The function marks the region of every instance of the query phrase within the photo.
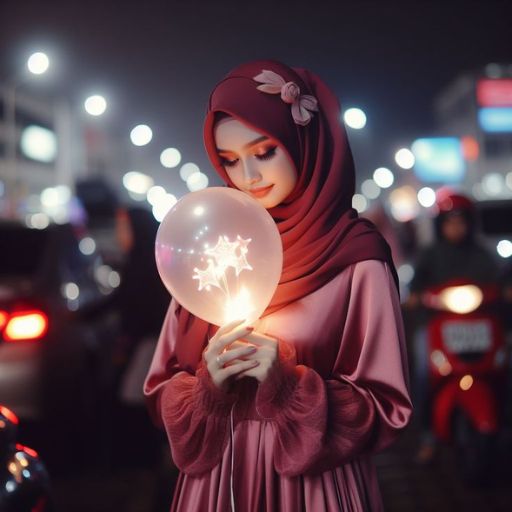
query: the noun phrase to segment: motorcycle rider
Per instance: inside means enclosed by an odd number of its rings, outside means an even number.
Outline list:
[[[420,445],[416,455],[416,462],[425,463],[432,459],[435,449],[435,442],[430,426],[429,365],[428,343],[426,327],[427,316],[426,311],[418,309],[421,304],[421,294],[429,288],[456,279],[467,279],[478,284],[497,283],[498,266],[491,254],[475,239],[475,208],[473,202],[465,196],[445,189],[438,191],[437,202],[438,214],[434,221],[435,239],[433,243],[421,251],[417,259],[414,276],[410,285],[410,294],[405,304],[406,308],[415,310],[416,327],[412,347],[414,364],[413,381],[413,395],[415,399],[415,408],[421,430]]]

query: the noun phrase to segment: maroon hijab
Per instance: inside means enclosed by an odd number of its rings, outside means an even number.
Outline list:
[[[307,70],[289,67],[279,62],[263,60],[244,64],[231,71],[215,88],[210,97],[204,127],[204,142],[209,157],[218,173],[229,187],[234,187],[221,164],[214,138],[215,121],[226,114],[279,141],[288,152],[298,171],[298,181],[296,187],[284,202],[268,210],[276,222],[282,239],[284,254],[283,272],[275,294],[263,317],[321,288],[348,266],[359,261],[375,259],[387,262],[395,273],[389,247],[372,223],[358,217],[351,204],[355,186],[354,162],[342,122],[340,107],[336,96],[317,76]],[[257,89],[259,83],[253,79],[264,70],[270,70],[281,76],[285,82],[294,82],[300,89],[300,93],[314,96],[318,102],[318,111],[313,113],[311,121],[304,126],[295,123],[291,113],[291,105],[283,101],[279,94],[270,94]],[[204,345],[209,329],[208,324],[178,307],[179,335],[189,339],[184,345]],[[214,331],[210,325],[210,335]]]

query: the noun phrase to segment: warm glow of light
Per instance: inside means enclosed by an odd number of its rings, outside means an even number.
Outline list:
[[[193,212],[195,216],[199,216],[203,215],[204,211],[205,211],[204,207],[200,206],[198,206],[194,208]]]
[[[446,309],[455,313],[462,314],[467,314],[477,309],[483,301],[483,294],[479,287],[472,285],[464,285],[462,286],[457,286],[449,287],[443,290],[440,295],[440,300]]]
[[[415,218],[419,213],[419,205],[417,201],[417,195],[415,189],[407,185],[398,188],[392,191],[389,197],[390,207],[392,216],[397,220],[401,222],[406,222]]]
[[[468,374],[462,377],[459,382],[459,385],[462,390],[465,391],[469,390],[473,384],[474,380],[472,376]]]
[[[48,327],[48,319],[44,313],[35,311],[26,311],[28,312],[15,313],[10,317],[4,333],[6,341],[29,340],[33,340],[41,338],[47,331]]]
[[[50,62],[48,56],[43,52],[36,52],[29,57],[27,61],[27,67],[31,73],[38,75],[44,73],[48,70]]]
[[[361,129],[365,127],[367,120],[366,113],[365,115],[364,111],[358,108],[350,108],[345,111],[343,117],[346,125],[353,129]]]
[[[87,113],[94,116],[100,116],[105,112],[107,107],[107,103],[104,97],[100,95],[92,95],[86,99],[84,103],[84,107]]]
[[[153,134],[151,128],[147,125],[141,124],[133,128],[130,133],[130,138],[133,144],[137,146],[143,146],[148,144],[152,139]]]
[[[402,148],[396,152],[395,156],[395,160],[398,166],[404,169],[410,169],[414,166],[415,160],[414,154],[410,150],[406,148]]]
[[[235,298],[226,300],[225,311],[225,315],[224,319],[225,323],[228,323],[238,319],[247,319],[251,314],[254,308],[249,291],[244,287],[242,287],[239,294]]]

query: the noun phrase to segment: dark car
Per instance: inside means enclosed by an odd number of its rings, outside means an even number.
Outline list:
[[[80,320],[79,310],[101,300],[106,291],[104,283],[102,290],[96,276],[101,273],[102,268],[94,251],[81,249],[80,240],[71,225],[51,225],[44,229],[32,229],[14,222],[1,222],[0,230],[0,402],[13,410],[16,415],[38,426],[37,430],[41,442],[56,452],[55,440],[83,447],[85,439],[90,438],[91,427],[97,424],[98,407],[105,392],[105,373],[108,369],[108,347],[102,337],[103,326]]]

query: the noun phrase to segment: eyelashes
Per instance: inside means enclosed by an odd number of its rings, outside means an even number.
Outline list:
[[[273,146],[269,148],[263,153],[259,154],[255,154],[254,157],[258,160],[263,161],[267,161],[273,158],[276,154],[277,146]],[[231,159],[226,158],[221,156],[220,158],[220,162],[223,167],[227,167],[229,168],[234,167],[239,163],[239,158]]]
[[[256,154],[255,157],[259,160],[269,160],[275,156],[276,152],[277,146],[270,147],[265,153],[261,154]]]
[[[233,167],[238,163],[239,159],[230,160],[223,157],[221,157],[221,162],[220,162],[223,167]]]

